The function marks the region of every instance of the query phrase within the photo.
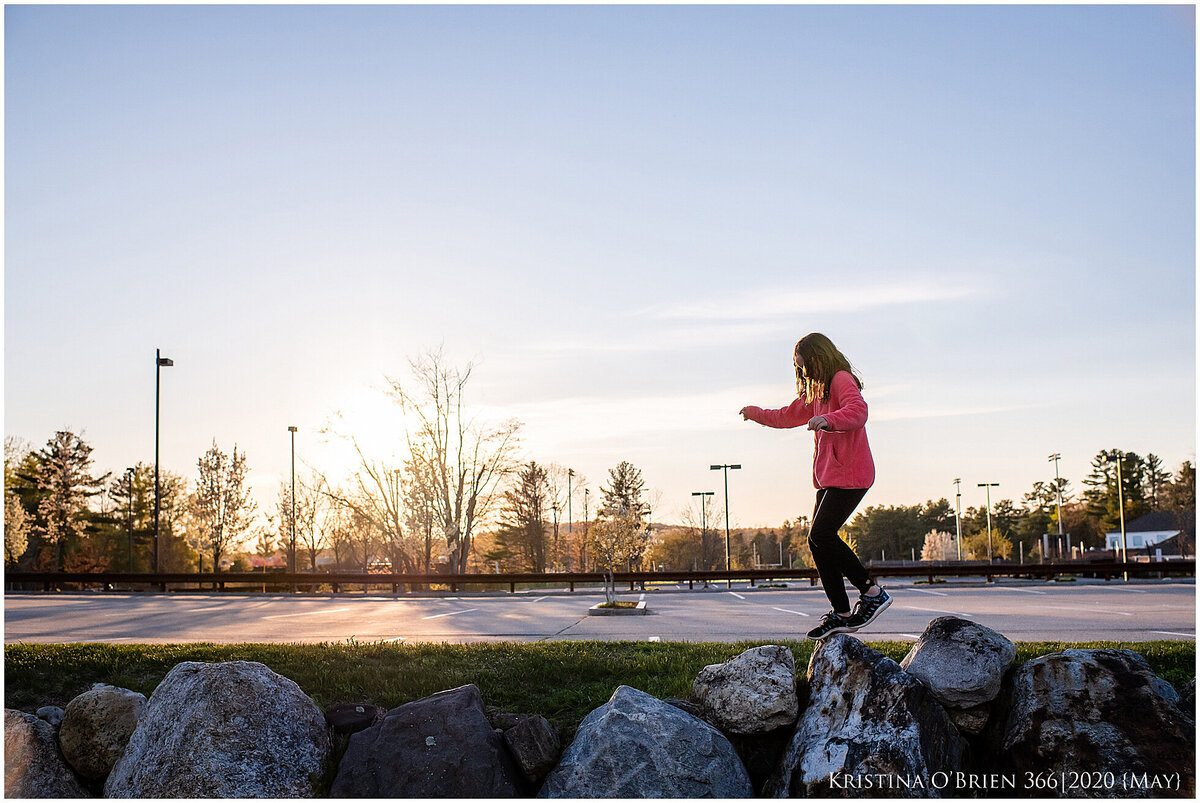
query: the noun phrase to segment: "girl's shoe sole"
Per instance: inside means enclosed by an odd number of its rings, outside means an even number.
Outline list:
[[[833,635],[840,633],[851,633],[856,631],[865,625],[854,626],[846,625],[830,631],[818,637],[809,636],[806,634],[807,640],[821,641]]]

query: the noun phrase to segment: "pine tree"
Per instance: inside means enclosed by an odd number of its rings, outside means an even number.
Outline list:
[[[90,519],[88,500],[100,493],[110,474],[94,477],[90,473],[92,448],[77,435],[69,431],[58,431],[37,455],[37,485],[44,495],[38,506],[41,532],[46,546],[53,546],[53,567],[59,571],[65,570],[65,559],[68,552],[78,552],[83,546],[82,541]]]
[[[619,516],[630,515],[639,522],[648,514],[648,506],[642,501],[642,495],[646,489],[641,471],[627,461],[623,461],[609,471],[609,484],[601,488],[603,499],[599,512],[600,516],[610,518]]]

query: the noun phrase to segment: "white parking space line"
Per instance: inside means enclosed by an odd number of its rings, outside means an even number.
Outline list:
[[[428,616],[422,617],[423,620],[427,620],[451,616],[462,614],[479,610],[480,609],[466,609],[463,610]]]
[[[727,593],[741,600],[745,600],[744,596],[737,593],[736,592],[728,591]]]
[[[381,638],[380,643],[385,643],[400,642],[405,641],[408,637],[392,637],[394,638],[382,639]]]
[[[904,609],[925,612],[930,612],[962,617],[968,619],[973,618],[974,615],[958,612],[935,609],[930,609],[903,605],[898,607]]]
[[[353,609],[348,608],[340,608],[305,612],[297,613],[272,615],[261,617],[263,619],[283,618],[308,615],[328,614],[348,611]]]
[[[531,603],[536,603],[548,598],[547,596],[543,596],[532,600]]]
[[[950,596],[946,593],[916,588],[909,589],[909,590],[921,593],[940,596]]]
[[[215,606],[217,607],[198,608],[185,610],[184,612],[203,612],[221,610],[225,610],[229,609],[225,606]]]
[[[1195,638],[1195,633],[1189,633],[1166,631],[1156,631],[1153,630],[1149,632],[1158,634],[1173,635],[1186,637],[1191,638]]]
[[[777,607],[773,607],[773,609],[781,612],[790,613],[806,617],[810,617],[810,614],[802,612]]]
[[[1043,591],[1028,589],[1001,587],[996,586],[993,590],[1010,591],[1022,593],[1037,594],[1043,595],[1048,592]]]
[[[1147,591],[1143,590],[1128,588],[1117,586],[1104,586],[1105,589],[1109,589],[1131,593],[1148,593]]]
[[[919,636],[912,634],[902,633],[898,633],[897,635],[906,637],[911,638],[915,640],[919,640]]]
[[[658,636],[650,636],[648,639],[649,642],[661,642],[661,638]]]
[[[645,593],[641,593],[639,597],[639,601],[644,601],[645,599]]]

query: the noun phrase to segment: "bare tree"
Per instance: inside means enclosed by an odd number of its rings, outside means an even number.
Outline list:
[[[235,445],[231,457],[219,449],[214,438],[212,447],[198,461],[199,478],[192,503],[192,516],[195,527],[193,533],[193,548],[210,553],[214,573],[219,571],[221,557],[233,547],[242,542],[258,511],[246,479],[248,469],[245,453],[239,454]]]
[[[417,562],[419,570],[426,574],[430,573],[435,524],[440,532],[440,520],[436,503],[436,489],[433,476],[430,469],[431,461],[411,458],[406,464],[406,470],[402,483],[403,505],[406,529],[417,544],[418,557]]]
[[[297,538],[299,547],[307,553],[311,572],[316,572],[318,554],[325,545],[325,534],[319,523],[322,498],[321,490],[323,479],[314,471],[311,479],[307,481],[302,480],[297,489],[296,500]]]
[[[351,521],[352,511],[341,505],[328,505],[323,520],[323,527],[329,547],[333,551],[334,569],[342,569],[351,554]]]
[[[606,602],[611,603],[616,599],[614,572],[616,567],[631,560],[633,555],[639,555],[644,551],[648,538],[648,530],[635,512],[627,511],[598,521],[589,528],[587,540],[593,559],[604,573]]]
[[[483,424],[465,410],[465,390],[472,372],[471,363],[462,369],[449,367],[439,348],[410,361],[413,383],[405,383],[389,378],[389,394],[405,414],[412,415],[417,423],[415,432],[407,431],[409,450],[417,474],[427,479],[431,486],[431,498],[446,541],[451,567],[458,574],[466,571],[474,532],[490,515],[500,480],[512,470],[520,425],[515,419],[496,425]]]

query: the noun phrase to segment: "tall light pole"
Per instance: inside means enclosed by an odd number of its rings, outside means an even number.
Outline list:
[[[728,486],[728,470],[736,470],[741,469],[741,464],[724,464],[720,465],[710,465],[710,470],[722,470],[724,478],[725,506],[725,545],[726,567],[727,571],[731,569],[730,560],[730,534],[729,511]]]
[[[692,492],[691,496],[700,497],[701,505],[702,527],[701,537],[702,557],[706,557],[704,547],[704,540],[707,528],[706,523],[706,509],[707,497],[713,496],[715,492]]]
[[[1124,514],[1123,491],[1123,483],[1121,467],[1124,456],[1121,451],[1117,450],[1107,458],[1107,462],[1115,462],[1117,469],[1117,478],[1120,526],[1121,536],[1121,558],[1123,563],[1127,562],[1127,544]],[[1128,570],[1123,573],[1123,580],[1128,582]]]
[[[291,442],[291,530],[289,550],[289,566],[288,570],[290,574],[295,574],[296,538],[296,507],[295,484],[295,435],[298,430],[297,426],[288,426]]]
[[[128,533],[128,571],[133,574],[133,522],[132,518],[133,510],[133,486],[134,468],[127,468],[125,474],[128,490],[128,509],[127,513]]]
[[[155,495],[154,518],[154,572],[159,573],[160,508],[161,504],[159,457],[159,409],[160,387],[160,368],[174,366],[173,359],[162,357],[160,350],[156,348],[155,416]]]
[[[581,571],[586,571],[586,541],[589,528],[588,519],[588,505],[590,489],[585,487],[584,494],[584,523],[585,527],[584,534],[584,542],[581,551]]]
[[[961,478],[956,478],[952,481],[956,486],[956,506],[955,510],[956,520],[956,536],[957,558],[960,562],[962,558],[961,551],[961,540],[962,536],[961,529]]]
[[[986,515],[988,540],[988,549],[989,565],[993,559],[992,552],[992,537],[990,519],[990,487],[998,487],[1000,483],[977,483],[978,487],[985,487],[987,498],[987,511]]]
[[[1059,461],[1061,457],[1060,453],[1054,453],[1048,456],[1048,462],[1054,462],[1056,474],[1057,512],[1059,538],[1061,543],[1063,539],[1064,533],[1062,514],[1062,503],[1061,482],[1059,474]],[[1071,546],[1068,534],[1065,539],[1069,556],[1071,553]]]

